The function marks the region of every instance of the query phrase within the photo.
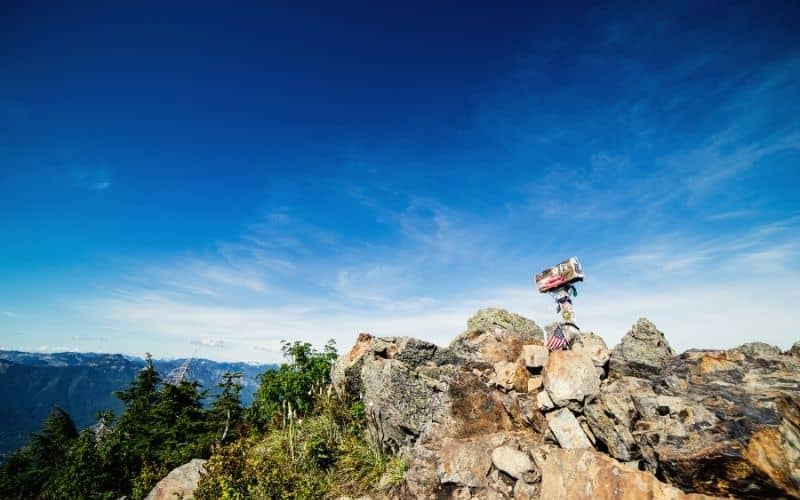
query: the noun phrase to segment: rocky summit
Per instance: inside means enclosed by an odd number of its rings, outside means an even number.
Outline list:
[[[513,498],[624,499],[745,498],[800,498],[800,351],[797,343],[786,353],[775,347],[753,342],[732,350],[692,350],[676,356],[663,332],[647,319],[639,319],[616,347],[609,349],[602,338],[587,331],[574,341],[570,351],[547,352],[543,329],[530,320],[504,310],[484,308],[468,321],[468,328],[447,347],[408,337],[381,338],[362,333],[352,350],[338,359],[331,372],[336,392],[364,401],[371,432],[387,452],[406,455],[409,465],[403,487],[390,495],[397,498]]]

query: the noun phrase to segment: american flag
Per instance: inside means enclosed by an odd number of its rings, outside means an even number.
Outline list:
[[[548,340],[547,346],[550,351],[560,350],[568,344],[563,334],[561,327],[557,326],[555,330]]]

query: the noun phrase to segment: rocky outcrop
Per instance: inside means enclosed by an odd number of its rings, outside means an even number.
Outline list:
[[[608,349],[600,336],[588,333],[576,338],[570,351],[546,352],[541,329],[531,321],[499,309],[480,310],[468,323],[468,329],[445,348],[409,337],[379,338],[363,333],[351,352],[339,358],[331,373],[337,392],[364,400],[371,432],[386,450],[407,455],[409,466],[401,496],[412,498],[701,498],[695,494],[752,498],[800,497],[800,357],[759,344],[748,344],[729,351],[690,351],[676,357],[662,332],[646,319],[639,320],[613,350]]]
[[[792,346],[786,354],[796,356],[800,357],[800,341],[796,341]]]
[[[664,333],[657,329],[655,325],[645,318],[641,318],[622,339],[619,345],[614,348],[609,359],[609,377],[616,377],[623,376],[646,377],[658,375],[666,362],[675,354],[665,337]]]
[[[462,358],[491,363],[518,359],[524,345],[543,344],[544,334],[541,328],[532,321],[528,319],[501,309],[481,309],[473,317],[468,320],[468,327],[467,331],[455,338],[449,347],[453,354]]]
[[[173,500],[177,498],[188,500],[193,498],[193,494],[205,470],[204,466],[207,461],[203,459],[193,459],[188,463],[174,469],[166,476],[158,482],[145,498],[145,500]]]

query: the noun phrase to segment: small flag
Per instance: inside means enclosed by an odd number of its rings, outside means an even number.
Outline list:
[[[558,325],[550,337],[547,344],[548,350],[553,351],[562,349],[568,344],[564,336],[560,325]]]

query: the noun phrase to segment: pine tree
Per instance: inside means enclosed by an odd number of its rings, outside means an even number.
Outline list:
[[[71,447],[78,437],[78,431],[70,415],[63,409],[56,406],[42,424],[40,432],[33,434],[30,444],[11,456],[0,472],[0,498],[58,498],[63,485],[61,472],[65,469],[69,460]]]
[[[240,394],[241,394],[243,373],[227,371],[223,374],[220,382],[216,385],[223,390],[212,404],[209,413],[209,420],[211,432],[215,434],[211,439],[218,444],[225,444],[238,438],[240,434],[239,428],[242,422],[243,410]]]
[[[154,446],[157,442],[158,437],[158,429],[154,424],[154,412],[160,398],[158,388],[161,378],[153,364],[151,355],[146,353],[146,366],[138,373],[136,378],[126,390],[114,393],[125,405],[124,411],[121,415],[116,429],[114,442],[110,445],[119,456],[124,468],[122,472],[124,477],[131,478],[138,476],[144,463],[153,462],[157,459]]]

